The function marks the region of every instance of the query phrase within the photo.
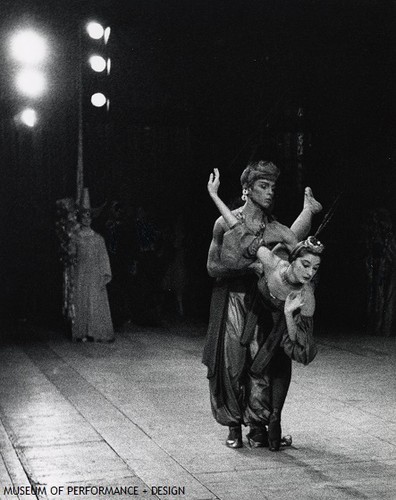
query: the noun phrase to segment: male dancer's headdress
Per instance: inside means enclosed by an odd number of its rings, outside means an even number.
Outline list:
[[[280,172],[279,168],[273,163],[270,161],[261,160],[257,162],[251,162],[244,170],[240,178],[242,187],[245,189],[250,187],[259,179],[265,179],[270,181],[275,182],[279,176]]]

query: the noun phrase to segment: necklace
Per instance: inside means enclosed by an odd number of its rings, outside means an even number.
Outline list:
[[[239,209],[236,215],[245,225],[257,235],[261,235],[266,227],[266,223],[263,218],[259,224],[259,225],[258,229],[254,228],[247,224],[246,218],[246,214],[242,212],[242,209]]]
[[[280,274],[281,281],[287,286],[292,288],[293,289],[297,290],[303,287],[303,283],[296,283],[291,281],[287,274],[287,272],[290,267],[290,265],[284,272]]]

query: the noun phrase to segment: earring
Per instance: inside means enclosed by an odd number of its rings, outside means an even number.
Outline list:
[[[248,190],[245,188],[242,190],[242,194],[241,199],[244,201],[248,200],[247,199]]]

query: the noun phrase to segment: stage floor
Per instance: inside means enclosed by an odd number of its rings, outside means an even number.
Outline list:
[[[197,500],[296,499],[345,500],[350,499],[395,500],[396,493],[396,340],[325,331],[318,332],[319,354],[307,368],[294,362],[292,383],[283,413],[283,434],[292,434],[293,445],[276,453],[263,449],[250,449],[244,437],[244,448],[237,450],[228,449],[224,443],[228,431],[213,420],[210,409],[205,367],[200,363],[206,325],[175,320],[164,327],[145,327],[129,324],[119,332],[114,344],[72,343],[60,332],[33,332],[30,340],[27,326],[24,340],[4,342],[0,350],[0,498],[112,499],[149,498]]]

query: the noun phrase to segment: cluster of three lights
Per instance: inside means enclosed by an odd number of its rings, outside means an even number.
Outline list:
[[[110,35],[110,27],[105,28],[100,24],[96,22],[92,22],[87,25],[87,31],[90,37],[95,40],[103,40],[106,46]],[[92,70],[98,73],[102,73],[106,70],[108,76],[110,72],[110,64],[111,66],[110,58],[105,59],[103,56],[95,54],[89,58],[89,63]],[[106,103],[108,108],[109,104],[109,99],[101,92],[97,92],[91,95],[91,103],[96,107],[103,107]]]
[[[16,86],[19,92],[30,98],[37,98],[41,96],[47,87],[47,81],[44,73],[41,68],[48,54],[48,48],[45,38],[31,30],[25,30],[14,35],[11,40],[11,53],[14,59],[19,65],[18,71],[16,75]],[[22,122],[26,125],[32,127],[36,124],[37,116],[35,110],[31,108],[26,108],[20,115]]]

